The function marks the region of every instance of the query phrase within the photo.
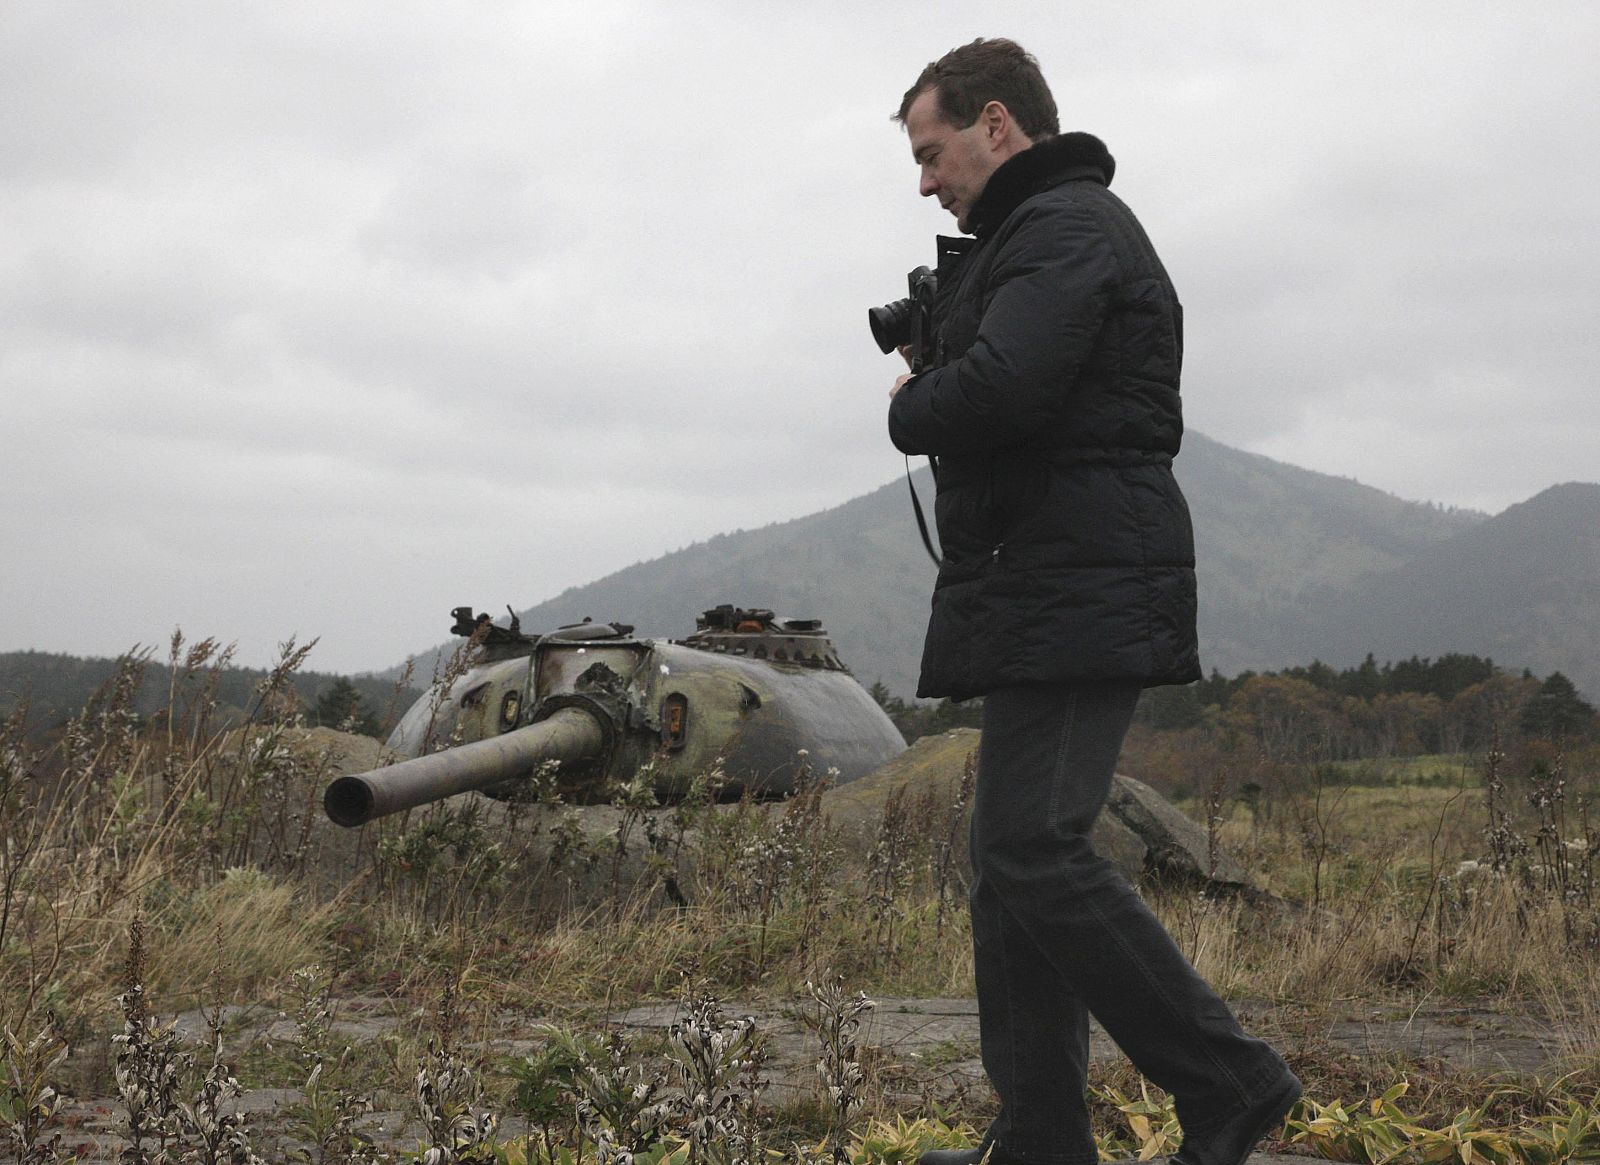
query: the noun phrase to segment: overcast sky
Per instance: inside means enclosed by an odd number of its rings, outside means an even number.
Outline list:
[[[0,17],[0,441],[5,487],[0,646],[106,655],[183,633],[237,642],[242,662],[266,664],[280,639],[321,637],[309,666],[343,672],[384,667],[445,636],[450,606],[519,607],[692,542],[837,505],[903,472],[882,424],[894,364],[871,344],[864,309],[905,294],[904,276],[954,224],[917,187],[903,133],[888,118],[924,63],[976,35],[1011,35],[1039,56],[1069,128],[1099,133],[1119,160],[1115,186],[1147,225],[1186,303],[1188,426],[1226,443],[1422,500],[1498,511],[1562,480],[1600,480],[1600,3],[1403,3],[839,3],[395,3],[4,0]]]

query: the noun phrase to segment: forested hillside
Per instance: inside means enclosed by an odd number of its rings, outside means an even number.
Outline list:
[[[109,693],[119,685],[132,686],[131,709],[146,718],[174,704],[202,700],[214,703],[213,723],[225,725],[243,720],[255,707],[266,670],[231,668],[221,649],[190,645],[175,660],[155,661],[145,652],[117,659],[80,657],[32,651],[0,653],[0,717],[25,709],[29,728],[37,733],[52,730],[89,705],[98,691]],[[311,723],[344,724],[374,736],[385,732],[391,721],[421,694],[413,687],[397,688],[394,680],[366,676],[350,678],[323,673],[293,671],[286,679]]]
[[[1553,487],[1450,539],[1424,549],[1408,562],[1344,588],[1322,587],[1312,594],[1300,618],[1286,622],[1282,643],[1301,658],[1317,657],[1339,665],[1356,662],[1366,650],[1385,655],[1472,652],[1539,671],[1561,670],[1591,695],[1600,694],[1600,484],[1569,483]]]
[[[1177,466],[1194,518],[1199,564],[1202,666],[1225,675],[1301,666],[1314,659],[1338,667],[1354,666],[1370,653],[1380,660],[1467,653],[1487,657],[1506,669],[1564,673],[1590,698],[1600,695],[1600,485],[1569,482],[1494,516],[1406,501],[1352,481],[1300,469],[1189,434]],[[904,478],[831,509],[756,530],[736,531],[633,566],[520,611],[524,629],[538,632],[588,617],[632,623],[641,636],[682,637],[693,630],[696,613],[724,602],[822,619],[857,677],[905,700],[912,697],[934,570],[918,537]],[[36,723],[59,721],[114,672],[114,662],[20,652],[0,656],[0,709],[28,700]],[[352,680],[367,714],[382,717],[398,667],[382,678]],[[240,672],[219,683],[218,700],[245,709],[261,672]],[[313,711],[336,677],[297,674],[294,688]],[[156,690],[170,681],[164,665],[152,662],[139,697],[140,707],[154,707]],[[479,608],[494,611],[518,603],[516,595],[471,595]],[[430,676],[437,647],[422,650],[414,674]],[[915,474],[919,491],[931,510],[932,485],[925,467]]]
[[[1297,664],[1310,658],[1300,626],[1308,595],[1330,596],[1415,561],[1425,552],[1483,524],[1484,514],[1406,501],[1359,483],[1305,470],[1231,448],[1190,433],[1176,465],[1193,513],[1200,565],[1200,630],[1203,665],[1227,673]],[[724,601],[822,618],[836,640],[843,658],[865,684],[881,681],[897,696],[912,696],[934,570],[918,538],[905,482],[902,478],[833,509],[756,530],[734,532],[622,570],[520,612],[525,629],[542,630],[587,617],[633,622],[641,635],[680,636],[690,632],[696,612]],[[1497,661],[1549,671],[1535,648],[1505,643],[1492,652]],[[1338,646],[1352,663],[1374,648],[1355,626]],[[500,610],[516,596],[482,595],[476,600],[483,609]],[[925,467],[915,475],[925,505],[931,509],[932,485]],[[1586,685],[1600,679],[1562,659],[1560,665]],[[1394,659],[1418,650],[1402,643],[1384,649]],[[418,666],[425,671],[433,656],[425,653]]]
[[[1486,657],[1451,652],[1436,659],[1416,657],[1382,663],[1370,655],[1357,665],[1339,670],[1320,662],[1273,671],[1225,676],[1215,672],[1193,685],[1149,689],[1141,696],[1129,758],[1135,772],[1174,774],[1191,769],[1192,753],[1234,751],[1255,761],[1309,763],[1372,761],[1426,755],[1484,754],[1492,744],[1506,750],[1518,741],[1544,741],[1559,749],[1584,748],[1600,739],[1600,716],[1561,671],[1543,677],[1502,669]],[[873,692],[908,741],[960,727],[981,727],[982,700],[910,704],[880,688]]]
[[[1403,500],[1355,481],[1313,472],[1225,446],[1190,432],[1174,468],[1189,500],[1196,533],[1203,666],[1231,674],[1250,668],[1284,667],[1312,658],[1291,636],[1310,595],[1337,594],[1363,578],[1399,568],[1428,549],[1480,524],[1486,515]],[[1359,660],[1372,647],[1355,637],[1343,659]],[[1414,647],[1385,647],[1393,658],[1413,654]]]

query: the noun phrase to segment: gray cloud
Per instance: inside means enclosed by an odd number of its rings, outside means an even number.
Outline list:
[[[1600,412],[1591,383],[1600,348],[1588,324],[1600,303],[1600,132],[1592,125],[1599,9],[1577,0],[1515,12],[1487,4],[1141,5],[1004,3],[973,23],[911,3],[873,10],[822,2],[789,12],[709,1],[667,10],[635,3],[278,6],[16,0],[0,16],[0,157],[0,442],[8,487],[0,645],[103,653],[184,630],[236,640],[253,663],[289,634],[324,636],[315,663],[340,670],[382,666],[438,635],[450,604],[524,604],[691,541],[832,505],[896,476],[901,464],[882,436],[883,395],[894,370],[866,338],[862,309],[895,297],[949,220],[918,198],[904,140],[887,116],[924,62],[978,33],[1013,35],[1036,51],[1054,82],[1066,126],[1100,132],[1120,159],[1117,185],[1155,237],[1187,303],[1189,424],[1220,440],[1422,498],[1497,510],[1561,479],[1593,478]]]

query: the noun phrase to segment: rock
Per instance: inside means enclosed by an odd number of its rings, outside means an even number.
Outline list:
[[[1114,818],[1143,844],[1142,874],[1161,880],[1196,881],[1233,888],[1251,886],[1249,876],[1233,857],[1212,843],[1207,831],[1146,784],[1128,776],[1116,774],[1103,817]]]
[[[1247,873],[1230,854],[1212,848],[1206,831],[1142,781],[1117,773],[1106,807],[1093,831],[1094,846],[1136,884],[1197,884],[1228,892],[1253,890]],[[899,789],[934,798],[942,805],[954,806],[970,763],[974,765],[980,732],[962,727],[938,736],[920,738],[904,753],[862,779],[827,792],[823,806],[837,824],[860,837],[869,837],[875,832],[891,796]],[[960,836],[964,841],[967,806],[963,804]],[[959,847],[965,864],[965,843]]]
[[[486,835],[516,846],[523,862],[524,892],[545,908],[582,907],[640,899],[653,906],[680,905],[693,897],[694,830],[654,852],[647,836],[672,837],[670,808],[639,814],[607,805],[515,808],[473,792],[451,801],[460,808],[475,807]],[[963,798],[963,780],[971,776],[980,733],[966,728],[920,739],[904,752],[862,779],[825,791],[822,810],[859,856],[872,845],[891,798],[910,799],[919,826],[936,829],[949,840],[962,877],[970,876],[966,839],[970,794]],[[1119,774],[1093,834],[1095,847],[1136,884],[1195,884],[1250,896],[1255,893],[1243,868],[1227,853],[1212,854],[1206,831],[1141,781]],[[351,771],[366,764],[377,743],[318,728],[322,738],[305,742],[330,758],[332,771]],[[354,848],[355,835],[320,821],[316,832],[322,841]],[[770,802],[763,808],[771,815],[785,812],[785,802]]]
[[[317,758],[326,757],[335,773],[339,775],[370,770],[382,763],[385,753],[384,744],[372,737],[344,732],[325,726],[315,726],[291,734],[292,743],[304,756]]]

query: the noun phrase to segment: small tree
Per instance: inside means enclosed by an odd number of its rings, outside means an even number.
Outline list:
[[[1574,736],[1588,736],[1596,727],[1597,714],[1595,707],[1581,698],[1572,682],[1561,672],[1555,671],[1544,681],[1522,711],[1519,724],[1526,735],[1558,739]]]
[[[334,679],[330,685],[319,694],[316,705],[316,722],[321,725],[374,737],[382,735],[376,717],[365,706],[360,692],[350,680],[341,676]]]

